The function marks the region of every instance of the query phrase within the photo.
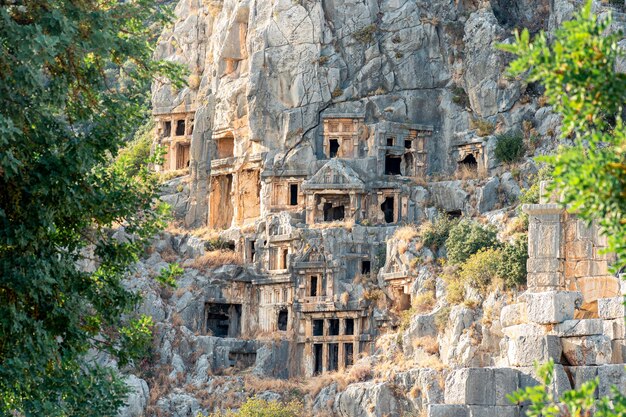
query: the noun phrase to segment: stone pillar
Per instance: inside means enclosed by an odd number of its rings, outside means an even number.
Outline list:
[[[524,205],[523,209],[529,216],[528,251],[529,257],[527,262],[528,276],[528,291],[533,292],[565,290],[564,263],[564,233],[562,225],[562,218],[564,211],[559,204],[552,203],[548,204],[536,204]]]
[[[209,102],[206,107],[199,108],[194,117],[194,128],[191,139],[189,171],[190,179],[190,194],[187,214],[185,220],[185,224],[189,227],[199,227],[207,225],[208,221],[209,196],[208,183],[211,169],[210,162],[211,156],[209,150],[209,143],[212,137],[213,100],[212,95],[208,97]]]

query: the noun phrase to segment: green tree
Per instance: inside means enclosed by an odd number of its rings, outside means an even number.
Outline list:
[[[138,298],[122,285],[127,266],[138,258],[145,240],[161,227],[165,207],[155,204],[156,182],[145,167],[132,176],[119,164],[111,164],[121,145],[146,118],[146,93],[154,75],[161,73],[179,85],[183,74],[175,65],[152,60],[153,25],[162,24],[171,16],[156,5],[156,0],[34,0],[0,1],[0,413],[30,416],[114,416],[126,389],[112,370],[103,369],[85,359],[85,354],[92,348],[107,352],[126,364],[147,338],[151,323],[144,318],[121,321],[122,314],[130,311]],[[124,225],[128,239],[115,239],[110,228]],[[78,264],[94,260],[94,272],[88,272]]]
[[[561,146],[557,154],[543,159],[553,167],[553,188],[563,196],[563,204],[567,205],[583,219],[590,222],[596,219],[608,239],[609,251],[617,255],[616,269],[626,265],[626,140],[622,117],[622,105],[626,98],[626,75],[616,72],[617,59],[625,54],[618,45],[621,35],[616,33],[607,33],[612,19],[599,19],[591,11],[592,2],[588,1],[572,21],[566,22],[555,33],[550,43],[543,32],[531,42],[528,30],[517,33],[514,43],[499,45],[501,49],[517,55],[517,59],[510,64],[510,73],[515,76],[525,77],[529,82],[539,81],[543,84],[548,102],[562,118],[562,139],[572,142],[570,146]]]
[[[517,59],[510,64],[511,75],[526,77],[530,81],[539,81],[545,86],[548,102],[562,118],[562,139],[572,143],[568,146],[561,146],[555,156],[544,158],[553,168],[553,189],[562,195],[564,205],[588,222],[597,221],[608,240],[609,251],[616,254],[615,269],[623,268],[626,260],[626,143],[622,115],[622,104],[626,96],[626,75],[616,72],[616,61],[625,54],[618,45],[621,35],[609,32],[611,18],[599,20],[592,12],[592,1],[588,0],[572,21],[565,22],[549,41],[543,32],[531,42],[527,29],[517,34],[514,42],[499,48],[517,55]],[[582,416],[615,417],[626,415],[626,400],[616,389],[612,400],[606,397],[594,399],[598,379],[586,382],[579,389],[570,391],[555,399],[550,392],[554,364],[551,362],[538,368],[542,385],[518,391],[510,398],[516,402],[529,401],[528,415],[532,417]]]
[[[498,247],[497,232],[492,226],[484,226],[474,221],[467,219],[462,219],[451,228],[445,244],[447,252],[448,261],[453,265],[465,262],[469,257],[482,249]]]

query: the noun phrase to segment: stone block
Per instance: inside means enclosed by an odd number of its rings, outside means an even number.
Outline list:
[[[527,278],[527,283],[529,288],[535,288],[547,290],[557,290],[565,288],[565,281],[564,274],[560,272],[539,272],[535,273],[528,273]]]
[[[585,259],[591,259],[593,255],[593,246],[591,240],[576,240],[567,243],[566,248],[566,259],[570,260]]]
[[[519,387],[519,371],[511,368],[493,368],[494,376],[495,402],[496,406],[510,406],[511,404],[506,396],[516,391]]]
[[[547,326],[532,323],[528,324],[520,324],[512,326],[502,328],[502,332],[508,337],[513,339],[518,337],[525,336],[543,336],[547,334]]]
[[[561,234],[562,230],[559,221],[544,221],[543,219],[539,222],[531,222],[529,225],[529,257],[534,258],[553,258],[555,259],[563,257],[563,252]]]
[[[582,302],[582,295],[580,292],[568,291],[549,291],[538,293],[526,293],[525,300],[527,304],[528,316],[528,320],[535,323],[544,324],[561,323],[567,320],[573,319],[576,308],[580,306]]]
[[[622,365],[613,364],[611,365],[598,366],[598,376],[600,382],[598,388],[598,397],[613,397],[610,387],[615,386],[622,394],[626,394],[626,368]]]
[[[460,405],[438,404],[432,404],[428,406],[427,417],[469,417],[469,411],[467,406]]]
[[[579,389],[582,385],[582,384],[595,378],[596,378],[597,374],[598,366],[574,366],[566,368],[567,372],[571,375],[572,385],[573,383],[572,389]],[[597,399],[597,389],[595,395]]]
[[[542,363],[552,359],[559,362],[562,351],[561,343],[559,337],[548,335],[546,336],[521,336],[509,339],[507,355],[510,366],[532,366],[537,361]]]
[[[469,417],[520,417],[520,410],[518,406],[510,405],[505,406],[469,406]]]
[[[553,334],[562,337],[589,336],[592,335],[600,335],[604,334],[604,324],[602,319],[575,319],[573,320],[567,320],[562,323],[555,325],[553,329]]]
[[[559,364],[555,364],[554,369],[552,385],[548,388],[554,396],[559,397],[567,391],[571,389],[571,383],[568,375],[563,366]],[[535,366],[534,365],[521,368],[518,368],[519,373],[519,385],[520,389],[539,385],[540,383]],[[538,361],[541,363],[544,361]]]
[[[598,299],[598,314],[600,318],[607,319],[615,319],[624,318],[625,314],[624,297],[613,297],[611,298],[602,298]]]
[[[626,339],[625,322],[623,318],[619,318],[617,319],[607,320],[603,320],[603,334],[604,334],[611,339]]]
[[[527,261],[527,269],[528,273],[556,272],[564,272],[564,262],[562,259],[548,258],[529,258]]]
[[[502,327],[507,327],[525,323],[527,322],[527,309],[525,303],[517,303],[504,306],[501,311],[500,319]]]
[[[450,404],[479,405],[495,405],[494,372],[492,368],[464,368],[452,372],[447,376],[445,384],[445,403]]]
[[[611,341],[612,354],[612,358],[611,363],[616,364],[622,364],[626,363],[626,339],[616,339]]]
[[[561,338],[563,353],[571,365],[578,366],[611,364],[612,356],[611,340],[607,336],[601,335],[593,336],[571,337]]]

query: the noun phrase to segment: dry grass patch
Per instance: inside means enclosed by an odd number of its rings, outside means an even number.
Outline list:
[[[413,306],[416,313],[426,313],[432,311],[436,303],[435,294],[431,291],[427,291],[429,292],[422,293],[416,296],[413,302]]]
[[[399,241],[409,242],[415,238],[419,237],[419,232],[417,227],[413,224],[409,224],[401,227],[396,230],[392,238]]]
[[[343,221],[338,221],[326,222],[316,223],[310,226],[311,229],[320,229],[322,230],[336,228],[343,228],[348,231],[351,232],[355,224],[354,220],[347,220]]]
[[[413,343],[414,347],[423,349],[428,354],[434,355],[439,353],[439,346],[438,342],[436,338],[432,336],[426,336],[415,339]]]
[[[233,251],[221,249],[223,250],[216,250],[207,252],[203,255],[195,259],[191,265],[191,267],[205,272],[214,268],[225,265],[241,265],[242,262],[240,254]]]

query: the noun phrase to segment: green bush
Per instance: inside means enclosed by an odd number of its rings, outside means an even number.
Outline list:
[[[211,414],[210,417],[301,417],[304,415],[303,410],[303,404],[300,402],[295,400],[287,403],[276,401],[269,401],[254,397],[245,401],[237,412],[230,410],[225,413],[219,412]]]
[[[500,262],[497,267],[497,274],[504,282],[505,288],[512,288],[526,283],[527,271],[526,265],[528,257],[528,251],[527,236],[524,234],[518,237],[513,244],[507,244],[501,249],[502,255]]]
[[[151,148],[154,137],[154,121],[150,120],[138,129],[133,138],[125,147],[120,150],[116,159],[116,164],[124,168],[125,173],[130,177],[136,175],[142,167],[146,165],[151,153]]]
[[[482,294],[486,294],[491,285],[498,276],[498,269],[502,261],[503,255],[501,249],[490,248],[479,251],[468,258],[460,267],[458,274],[459,278],[462,283],[467,284],[476,289]]]
[[[497,232],[492,226],[484,226],[474,221],[463,219],[451,228],[450,232],[445,244],[447,251],[448,261],[453,265],[463,263],[472,255],[483,249],[498,247]]]
[[[423,224],[420,228],[420,234],[423,244],[435,252],[440,248],[443,247],[449,237],[450,231],[458,222],[458,220],[451,218],[445,214],[442,213],[433,223],[428,222]]]
[[[513,132],[509,132],[502,134],[496,136],[497,141],[494,153],[497,159],[502,162],[513,162],[518,160],[523,156],[525,151],[523,134],[517,130]]]

